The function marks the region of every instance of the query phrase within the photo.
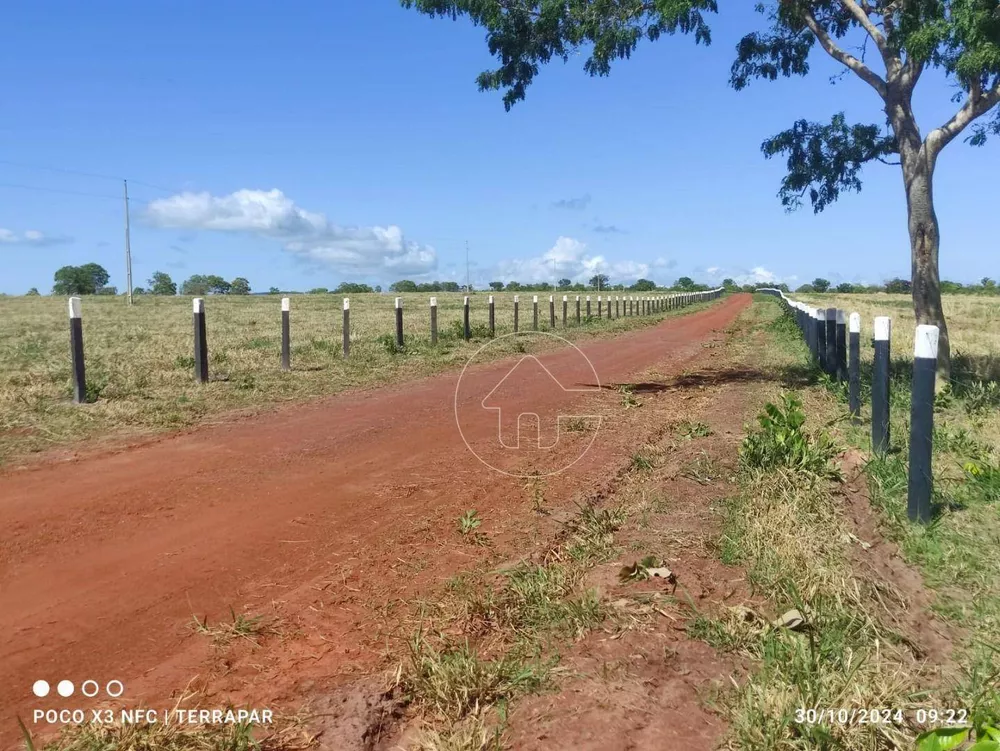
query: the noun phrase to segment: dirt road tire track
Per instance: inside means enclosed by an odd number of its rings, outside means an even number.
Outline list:
[[[5,680],[0,681],[0,747],[16,741],[15,714],[59,704],[30,695],[34,680],[123,680],[134,703],[163,699],[182,686],[193,667],[178,658],[195,638],[186,626],[193,612],[220,615],[239,592],[263,580],[290,588],[314,578],[340,550],[375,549],[387,539],[412,534],[412,520],[449,493],[475,496],[480,504],[502,506],[518,482],[489,471],[464,447],[451,413],[457,372],[374,391],[344,395],[285,409],[253,420],[217,425],[132,450],[0,475],[0,663]],[[605,384],[620,381],[654,364],[675,373],[699,358],[703,343],[731,322],[750,303],[749,295],[736,295],[703,310],[609,340],[594,340],[580,345]],[[598,475],[610,459],[605,451],[589,453],[564,481],[568,486]],[[490,384],[511,368],[509,360],[475,367],[465,376]],[[560,411],[574,396],[539,394],[539,410]],[[541,358],[556,365],[569,353],[559,349]],[[72,706],[89,706],[82,698]]]

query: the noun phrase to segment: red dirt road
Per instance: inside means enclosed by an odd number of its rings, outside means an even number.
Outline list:
[[[198,639],[187,627],[193,613],[222,614],[235,597],[262,582],[291,588],[317,577],[337,554],[378,546],[385,537],[413,534],[412,520],[448,497],[474,495],[482,508],[503,504],[519,482],[489,469],[466,448],[455,422],[457,372],[379,390],[342,395],[249,420],[228,422],[125,451],[0,475],[0,747],[16,741],[15,713],[27,718],[36,709],[91,706],[84,698],[60,699],[54,690],[59,680],[123,681],[129,706],[162,700],[183,687],[193,667],[176,659]],[[738,294],[704,310],[608,340],[594,340],[580,345],[604,384],[622,382],[653,364],[675,372],[703,353],[702,344],[735,319],[751,298]],[[481,400],[510,371],[514,360],[472,366],[464,375],[457,405],[458,413],[475,415]],[[510,451],[496,446],[496,418],[463,423],[464,436],[482,457],[507,469],[531,464],[538,456],[512,461]],[[580,395],[530,380],[515,396],[527,398],[540,423],[571,410]],[[538,356],[545,367],[573,380],[576,388],[594,387],[585,372],[573,369],[580,352],[570,346]],[[585,455],[571,473],[599,472],[600,452]],[[46,679],[54,688],[45,700],[32,696],[32,683]],[[580,482],[567,473],[559,481]]]

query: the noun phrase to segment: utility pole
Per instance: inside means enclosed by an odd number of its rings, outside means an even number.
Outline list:
[[[467,239],[465,244],[466,248],[466,257],[467,275],[466,294],[471,294],[471,279],[470,275],[469,254],[469,245]]]
[[[129,204],[127,186],[127,180],[123,180],[124,186],[124,199],[125,233],[126,279],[127,288],[126,293],[127,303],[130,307],[133,303],[132,267],[131,264],[130,241]]]

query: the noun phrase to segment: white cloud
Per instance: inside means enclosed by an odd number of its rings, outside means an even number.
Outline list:
[[[717,275],[721,271],[721,267],[716,266],[712,266],[705,269],[706,273],[713,276]]]
[[[37,230],[26,230],[20,235],[8,229],[0,228],[0,244],[14,244],[38,246],[44,246],[53,245],[71,242],[73,238],[62,236],[49,236]]]
[[[614,283],[633,280],[650,275],[650,264],[632,261],[618,261],[610,262],[600,255],[589,255],[586,244],[573,238],[560,236],[552,247],[542,255],[534,258],[506,260],[497,265],[497,273],[501,281],[518,281],[524,283],[548,281],[553,282],[566,277],[574,282],[585,282],[598,273],[607,274]]]
[[[755,266],[747,273],[739,274],[732,278],[739,284],[758,284],[779,283],[795,278],[793,277],[784,278],[761,266]]]
[[[214,196],[208,193],[184,193],[151,202],[145,217],[155,226],[188,229],[202,229],[226,232],[245,232],[282,241],[286,250],[304,259],[328,265],[342,271],[375,275],[387,273],[416,275],[429,272],[437,267],[437,256],[433,247],[407,240],[398,226],[344,227],[331,223],[323,214],[305,211],[279,190],[240,190],[226,196]]]

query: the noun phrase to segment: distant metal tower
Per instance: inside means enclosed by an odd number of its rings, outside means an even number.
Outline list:
[[[133,295],[132,272],[130,245],[129,198],[128,200],[127,180],[123,180],[124,188],[125,242],[126,270],[126,282],[127,286],[126,295],[127,303],[130,307],[133,303]]]

